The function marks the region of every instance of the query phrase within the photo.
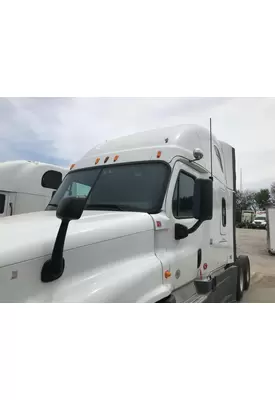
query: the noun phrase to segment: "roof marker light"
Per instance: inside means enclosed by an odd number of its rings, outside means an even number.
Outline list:
[[[118,160],[119,156],[117,154],[114,158],[114,162],[116,162]]]
[[[107,156],[104,161],[105,164],[109,159],[109,156]]]
[[[157,158],[160,158],[162,153],[160,152],[162,151],[158,151],[157,154]]]
[[[97,158],[95,162],[95,166],[96,165],[99,163],[100,159],[101,158]]]
[[[70,169],[71,170],[77,165],[75,164],[71,164]]]

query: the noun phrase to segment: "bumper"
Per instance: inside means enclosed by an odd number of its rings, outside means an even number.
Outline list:
[[[253,228],[262,229],[266,229],[266,223],[265,225],[259,224],[253,224],[252,222],[252,226]]]

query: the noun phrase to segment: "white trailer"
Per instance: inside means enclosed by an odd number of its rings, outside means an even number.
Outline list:
[[[253,219],[254,221],[255,212],[252,210],[242,210],[241,218],[241,222],[245,222],[252,223]]]
[[[266,211],[267,223],[267,245],[268,251],[271,255],[275,255],[275,207],[268,207]]]
[[[2,217],[31,212],[44,210],[49,202],[53,194],[53,190],[56,190],[59,186],[68,169],[49,164],[29,161],[23,161],[10,161],[0,163],[0,217]]]
[[[174,127],[154,130],[112,140],[95,147],[82,158],[67,175],[53,197],[46,211],[2,219],[0,226],[1,243],[0,250],[0,301],[5,302],[169,302],[230,302],[239,301],[250,282],[250,267],[248,257],[236,255],[235,211],[236,174],[235,165],[235,151],[231,146],[211,136],[208,130],[195,125],[182,125]]]

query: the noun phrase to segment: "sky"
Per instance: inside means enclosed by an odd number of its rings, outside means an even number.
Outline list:
[[[51,163],[67,167],[82,156],[91,148],[107,139],[140,131],[185,123],[193,123],[208,127],[210,117],[212,118],[213,134],[219,139],[227,142],[236,148],[238,182],[239,186],[240,168],[242,168],[244,189],[257,189],[270,187],[271,182],[275,180],[275,98],[213,98],[209,97],[195,98],[111,98],[44,98],[0,98],[0,161],[24,159]]]

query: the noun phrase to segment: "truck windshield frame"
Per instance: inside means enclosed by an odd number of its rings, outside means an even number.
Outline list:
[[[159,160],[154,161],[146,161],[103,165],[73,170],[68,173],[47,207],[46,211],[56,210],[59,204],[62,199],[69,196],[78,197],[83,197],[87,199],[84,210],[127,211],[155,214],[161,211],[171,174],[171,167],[167,162]]]

